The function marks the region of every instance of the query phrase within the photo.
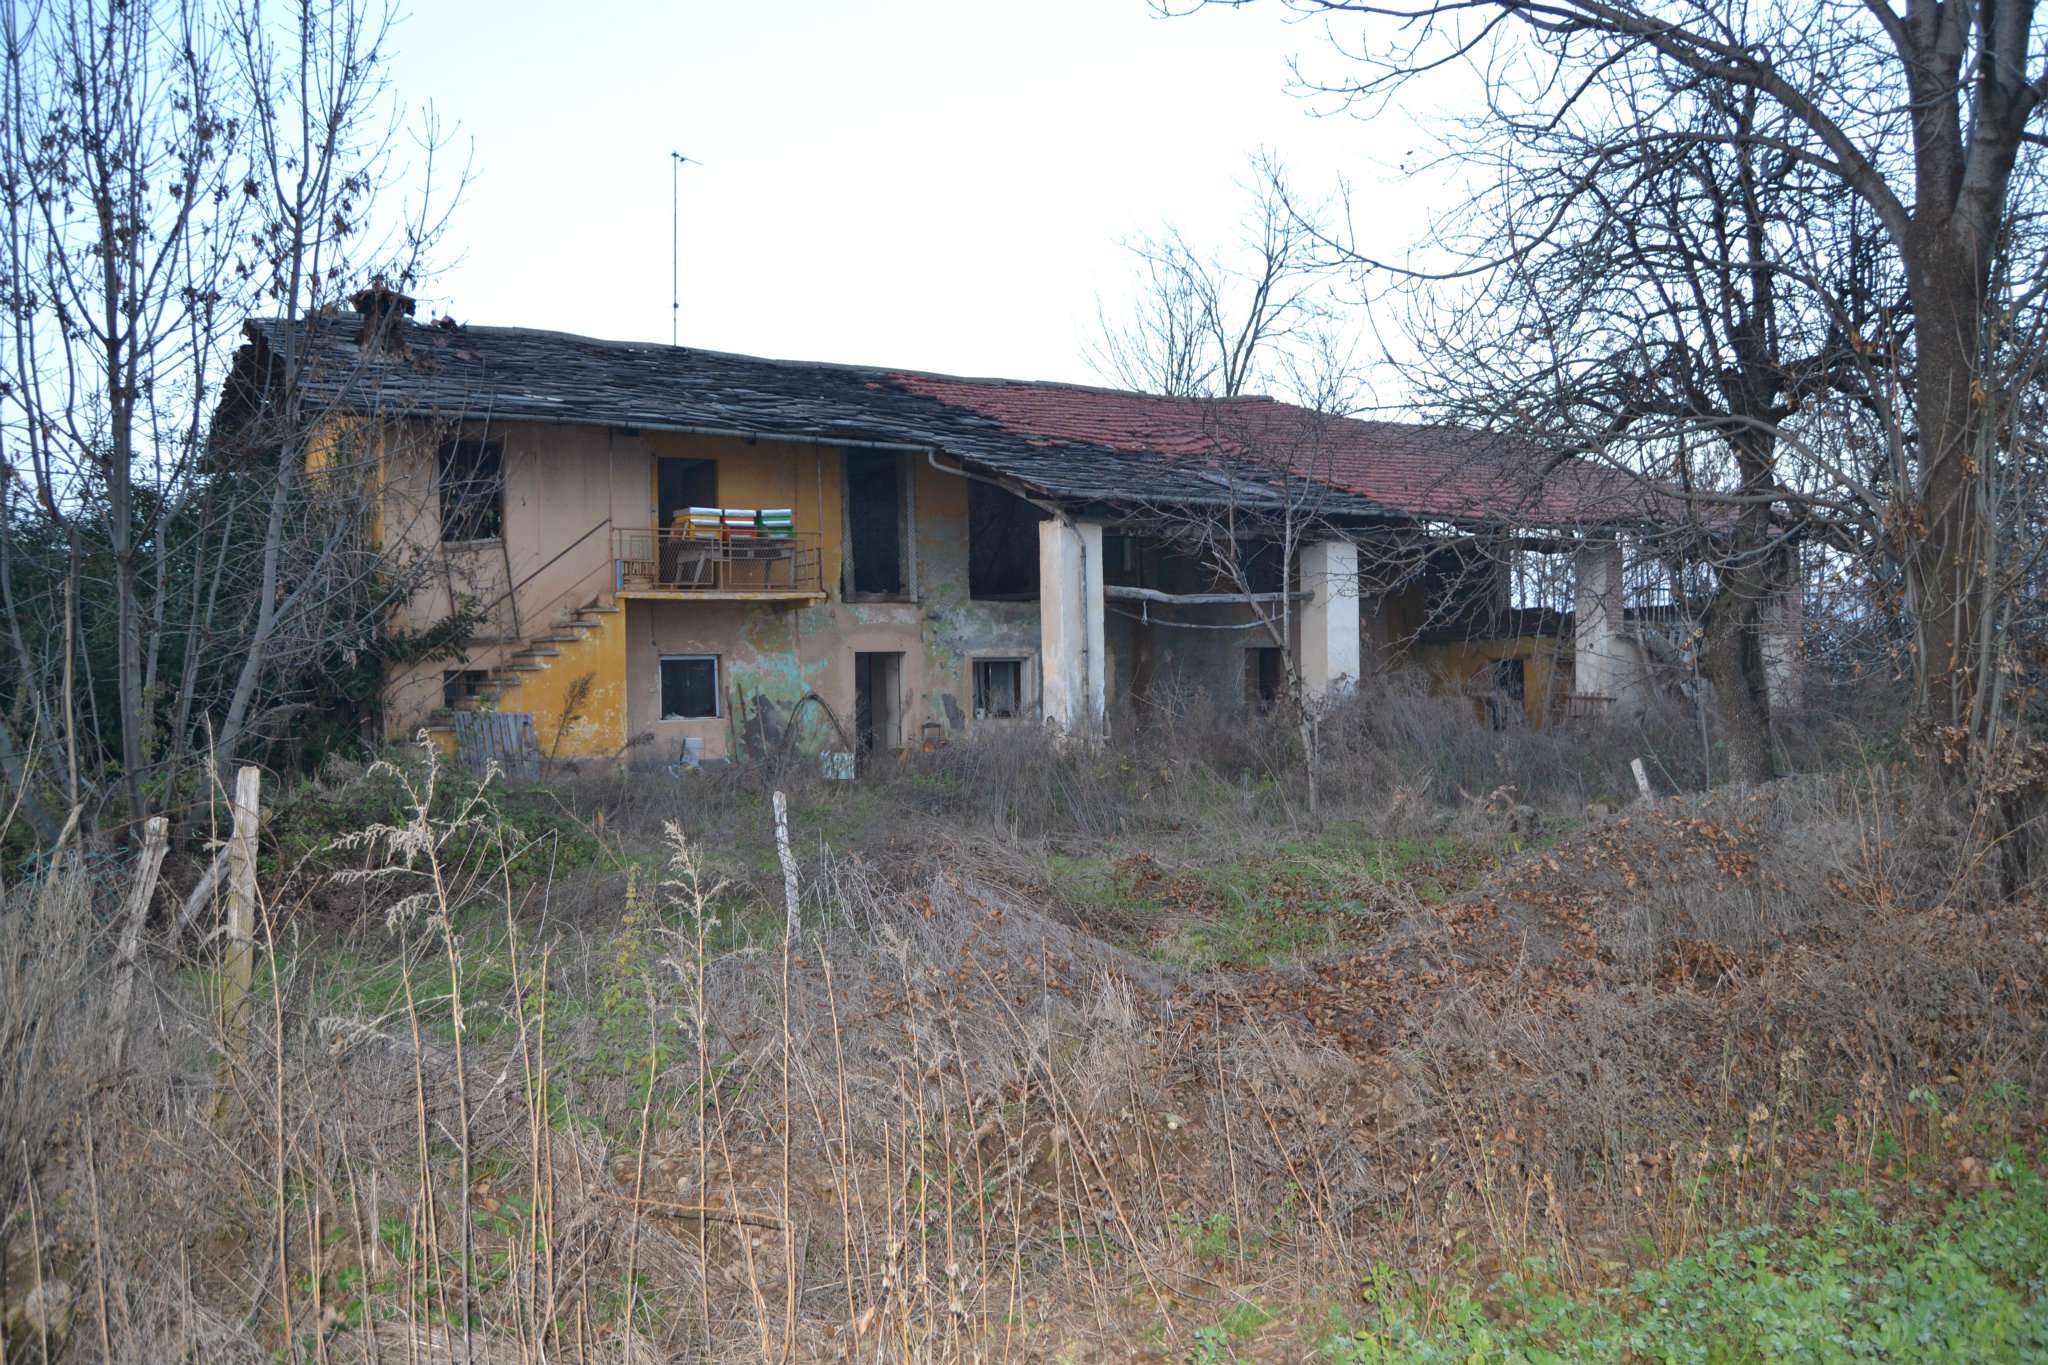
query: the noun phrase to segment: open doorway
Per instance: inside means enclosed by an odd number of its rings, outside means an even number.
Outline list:
[[[671,527],[679,516],[686,518],[691,506],[710,507],[718,505],[717,461],[705,459],[661,457],[656,460],[657,526],[663,530]]]
[[[899,749],[903,746],[903,709],[901,683],[903,654],[899,652],[857,652],[854,656],[856,741],[863,759]]]
[[[1286,696],[1285,657],[1282,648],[1271,646],[1253,646],[1246,649],[1246,702],[1254,711],[1266,712]]]

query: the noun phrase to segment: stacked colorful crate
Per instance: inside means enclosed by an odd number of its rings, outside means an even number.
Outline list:
[[[720,537],[723,517],[723,508],[691,506],[688,511],[688,525],[691,538],[716,540]]]
[[[758,511],[757,522],[758,533],[763,540],[784,541],[793,539],[793,510],[785,508],[765,508]]]
[[[740,509],[726,508],[723,517],[723,535],[728,542],[752,541],[756,534],[755,513],[750,509]]]

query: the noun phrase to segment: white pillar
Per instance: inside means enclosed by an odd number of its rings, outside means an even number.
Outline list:
[[[1039,522],[1040,556],[1041,706],[1043,717],[1063,734],[1096,735],[1101,729],[1106,698],[1102,532],[1101,524],[1053,518]]]
[[[1309,596],[1300,613],[1301,675],[1304,691],[1312,699],[1328,698],[1352,690],[1360,676],[1361,629],[1356,545],[1346,541],[1323,541],[1305,546],[1301,553],[1301,588]]]
[[[1627,687],[1624,672],[1628,665],[1621,639],[1624,621],[1622,557],[1618,542],[1611,539],[1589,539],[1575,552],[1574,653],[1574,691],[1580,695],[1606,697],[1619,704]]]
[[[1801,658],[1803,647],[1803,593],[1795,565],[1791,583],[1767,597],[1760,606],[1760,646],[1768,701],[1772,708],[1795,708],[1800,704]]]

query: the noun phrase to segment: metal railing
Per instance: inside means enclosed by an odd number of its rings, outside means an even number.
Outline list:
[[[610,518],[603,518],[536,568],[528,572],[481,609],[480,615],[486,615],[501,603],[509,601],[513,607],[515,636],[524,634],[518,603],[518,594],[524,587],[601,531],[610,525]],[[561,598],[567,596],[569,592],[563,592],[549,606],[559,605]],[[579,586],[588,576],[589,570],[579,580]]]
[[[612,528],[612,544],[618,590],[693,592],[822,592],[822,546],[817,532],[783,532],[778,535],[694,534],[682,528]]]

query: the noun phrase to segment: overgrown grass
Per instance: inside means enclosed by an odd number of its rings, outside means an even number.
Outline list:
[[[1927,1216],[1883,1213],[1866,1192],[1850,1187],[1813,1200],[1818,1221],[1804,1232],[1766,1224],[1723,1231],[1693,1254],[1634,1273],[1624,1284],[1588,1295],[1561,1290],[1540,1264],[1478,1293],[1462,1287],[1417,1286],[1392,1267],[1377,1267],[1358,1287],[1359,1304],[1319,1346],[1331,1365],[1564,1365],[1574,1362],[1833,1362],[1881,1360],[1971,1365],[2048,1359],[2048,1187],[2034,1163],[2039,1155],[2016,1147],[1986,1169],[1987,1189]]]
[[[1164,1360],[1387,1359],[1818,1359],[1878,1342],[1900,1359],[2038,1349],[2043,1200],[2034,1160],[2048,991],[2048,922],[2033,900],[1956,907],[1953,827],[1908,776],[1880,772],[1668,803],[1601,820],[1515,793],[1353,789],[1308,819],[1240,737],[1242,764],[1173,750],[1145,761],[1205,774],[1196,790],[1155,788],[1136,751],[958,747],[858,786],[796,785],[793,824],[803,901],[801,941],[787,942],[761,775],[732,771],[645,784],[596,778],[544,794],[399,769],[333,779],[306,811],[352,812],[377,832],[329,831],[318,857],[283,858],[272,822],[257,1003],[241,1037],[198,989],[219,961],[218,935],[153,943],[140,1008],[110,1020],[107,938],[122,887],[74,857],[0,902],[0,1133],[0,1299],[7,1359],[301,1360],[1026,1362],[1105,1358],[1141,1342]],[[514,872],[536,848],[579,839],[569,871]],[[1009,771],[1022,787],[999,798],[968,791]],[[109,1068],[106,1033],[131,1037],[128,1063]]]
[[[1555,832],[1525,835],[1489,830],[1388,837],[1356,823],[1344,823],[1314,834],[1265,842],[1253,850],[1187,849],[1189,861],[1170,867],[1143,853],[1120,853],[1127,840],[1093,852],[1049,852],[1045,863],[1049,889],[1075,907],[1096,931],[1151,958],[1198,971],[1259,968],[1371,942],[1393,917],[1411,908],[1438,906],[1470,890],[1505,859],[1552,842]]]

